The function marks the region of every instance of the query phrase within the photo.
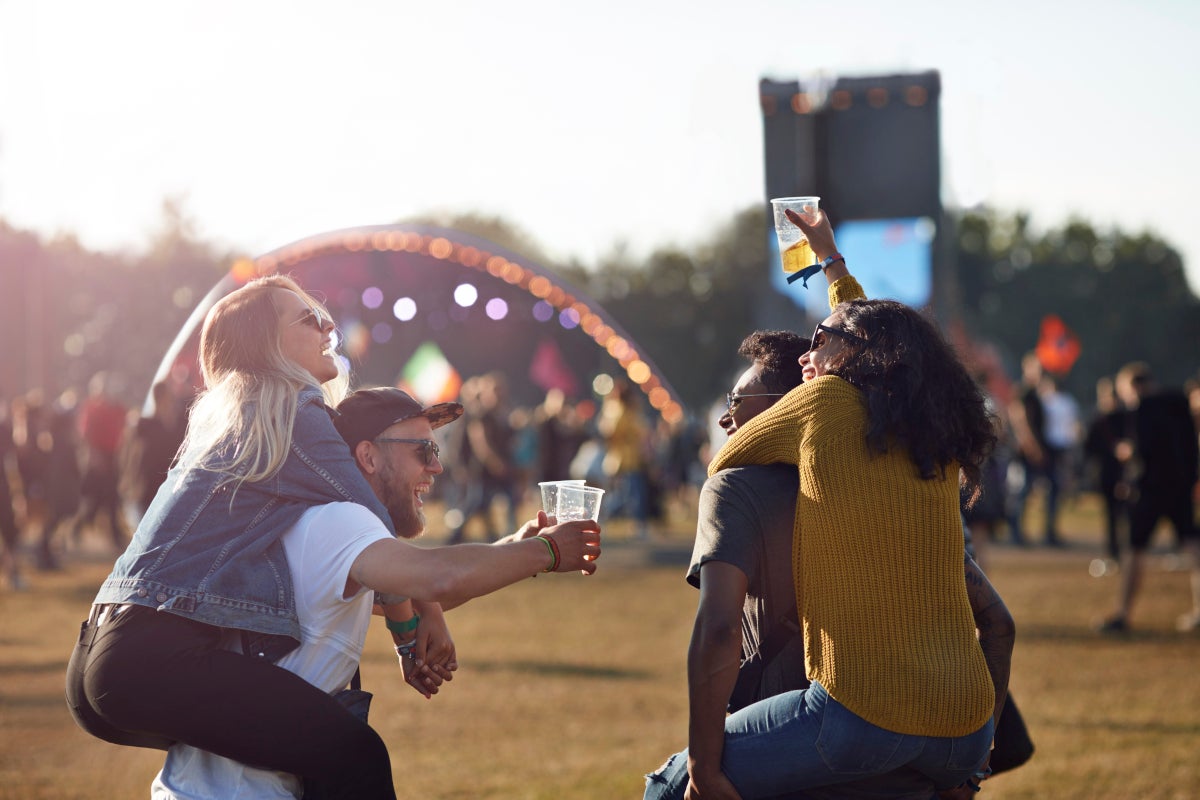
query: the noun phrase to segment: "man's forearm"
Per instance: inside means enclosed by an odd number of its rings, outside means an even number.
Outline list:
[[[1015,642],[1015,623],[1002,599],[975,562],[967,557],[966,562],[966,583],[981,647],[994,686],[996,697],[993,720],[998,721],[1006,699],[1011,666],[1011,657]]]
[[[719,770],[724,747],[724,725],[729,698],[736,682],[740,661],[741,644],[740,627],[730,629],[729,625],[712,624],[697,618],[688,655],[689,711],[689,762],[713,771]]]
[[[420,548],[398,539],[381,540],[368,546],[355,560],[351,568],[351,579],[378,592],[408,595],[415,600],[438,602],[444,608],[450,608],[545,570],[594,572],[599,553],[600,529],[594,521],[569,521],[556,526],[542,537],[500,545],[470,544],[428,548]]]

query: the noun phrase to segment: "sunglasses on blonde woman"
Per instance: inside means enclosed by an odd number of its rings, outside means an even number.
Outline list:
[[[308,325],[320,332],[324,332],[328,328],[334,327],[332,319],[325,315],[320,309],[313,307],[309,307],[302,316],[292,322],[291,325]]]

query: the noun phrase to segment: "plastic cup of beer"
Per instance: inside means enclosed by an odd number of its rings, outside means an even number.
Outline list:
[[[577,484],[560,484],[557,491],[556,519],[559,523],[572,520],[598,520],[598,515],[604,490],[600,488]]]
[[[556,514],[558,498],[558,487],[565,484],[570,485],[583,485],[587,482],[584,480],[561,480],[555,481],[539,482],[542,504],[542,509],[548,515],[552,516]]]
[[[785,212],[790,209],[801,215],[808,222],[815,222],[820,198],[815,196],[797,197],[775,198],[770,201],[773,207],[774,223],[782,264],[782,270],[790,275],[816,263],[815,256],[804,233],[788,219]]]

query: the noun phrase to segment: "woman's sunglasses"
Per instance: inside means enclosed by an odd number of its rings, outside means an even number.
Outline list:
[[[308,325],[323,333],[328,329],[334,327],[332,319],[325,315],[320,309],[313,307],[309,307],[303,315],[291,323],[291,325]]]
[[[848,341],[856,343],[865,346],[869,344],[868,340],[853,333],[821,324],[818,324],[813,335],[809,352],[815,351],[824,345],[827,341],[826,333],[832,334],[840,337]]]

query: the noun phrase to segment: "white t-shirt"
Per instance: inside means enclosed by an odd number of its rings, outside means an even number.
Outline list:
[[[363,506],[351,503],[333,503],[309,508],[282,537],[295,591],[297,613],[301,630],[301,644],[277,663],[329,693],[344,688],[358,666],[372,613],[373,593],[363,588],[351,598],[342,597],[351,566],[362,550],[377,541],[393,538],[377,517]],[[293,800],[302,794],[302,782],[296,775],[254,768],[180,743],[169,750],[164,766],[152,783],[151,800]],[[236,637],[231,637],[231,649],[236,649]]]

